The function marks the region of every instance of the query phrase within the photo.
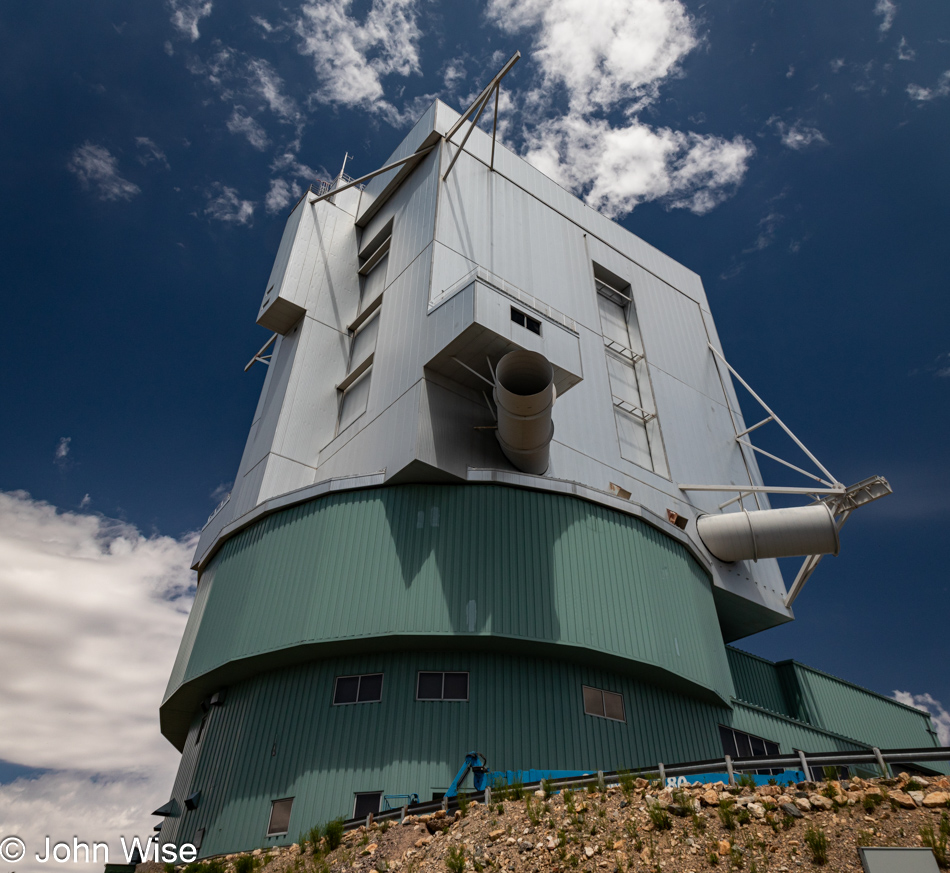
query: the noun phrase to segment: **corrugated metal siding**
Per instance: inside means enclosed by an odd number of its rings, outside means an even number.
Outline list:
[[[726,652],[738,699],[792,718],[801,718],[798,712],[789,707],[778,672],[774,663],[734,648],[727,645]]]
[[[929,716],[860,687],[812,669],[792,661],[794,673],[815,724],[831,731],[853,737],[880,748],[918,748],[938,745],[935,737],[926,729],[931,726]]]
[[[854,751],[866,749],[867,745],[844,738],[805,724],[781,717],[736,700],[732,715],[732,726],[741,731],[778,743],[782,754],[787,754],[799,749],[809,752]]]
[[[215,577],[191,645],[183,646],[174,674],[176,684],[196,677],[227,662],[297,645],[387,635],[493,635],[577,646],[658,667],[728,698],[733,689],[708,577],[681,545],[636,519],[575,498],[496,486],[427,486],[415,485],[335,494],[271,515],[227,541],[208,567]],[[468,630],[467,611],[473,600],[478,619],[473,630]]]
[[[352,814],[354,792],[380,790],[389,794],[418,793],[423,800],[449,785],[469,749],[483,751],[493,769],[539,768],[578,769],[649,768],[657,763],[712,757],[720,753],[717,723],[729,712],[614,673],[554,660],[461,653],[429,652],[333,659],[266,674],[230,688],[224,707],[215,710],[200,744],[200,758],[192,780],[180,778],[175,790],[180,804],[191,791],[201,790],[199,809],[172,820],[164,839],[190,839],[200,826],[208,829],[201,856],[296,840],[301,831],[335,816]],[[470,671],[469,702],[416,702],[416,672],[421,669]],[[335,676],[376,671],[385,672],[381,703],[334,707],[331,703]],[[626,724],[584,715],[582,684],[623,693],[627,716]],[[288,837],[265,838],[271,800],[293,796],[295,800]],[[193,730],[186,756],[195,748]]]

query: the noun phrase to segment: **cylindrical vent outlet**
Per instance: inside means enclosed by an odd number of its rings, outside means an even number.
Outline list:
[[[521,471],[538,475],[543,474],[549,466],[550,443],[553,436],[552,410],[556,397],[553,367],[542,354],[520,350],[508,353],[500,360],[495,370],[495,386],[493,394],[497,409],[498,421],[497,438],[506,457]]]
[[[753,559],[832,554],[837,555],[840,545],[837,527],[832,513],[824,503],[809,506],[766,510],[733,512],[725,514],[701,516],[697,521],[697,531],[704,545],[719,561],[730,562]]]

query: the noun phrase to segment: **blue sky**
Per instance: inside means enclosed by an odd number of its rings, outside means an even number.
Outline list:
[[[0,387],[7,414],[0,432],[0,491],[19,492],[4,503],[3,588],[41,563],[48,577],[21,609],[63,609],[59,587],[88,576],[90,558],[140,586],[133,628],[156,603],[166,603],[162,658],[137,704],[153,718],[186,607],[190,541],[234,476],[264,374],[242,367],[269,335],[253,321],[290,204],[309,183],[336,173],[347,150],[354,176],[378,168],[425,105],[437,95],[460,109],[516,48],[524,56],[507,79],[501,125],[506,143],[578,194],[702,276],[728,358],[841,481],[852,482],[879,472],[896,493],[856,514],[844,530],[842,556],[824,561],[796,603],[797,622],[741,644],[770,658],[793,657],[886,694],[901,691],[950,704],[946,625],[950,604],[944,545],[950,513],[947,440],[950,352],[945,256],[950,196],[950,6],[879,0],[696,3],[685,0],[503,0],[466,4],[418,0],[252,2],[62,3],[9,0],[0,6],[0,139],[5,325]],[[0,747],[0,760],[53,773],[140,773],[149,791],[167,794],[169,757],[159,745],[141,771],[83,747],[35,742],[23,730]],[[48,698],[47,679],[24,668],[22,700]],[[22,660],[50,631],[40,626],[9,655]],[[796,460],[785,443],[763,432],[762,444]],[[88,723],[118,713],[89,706]],[[772,484],[790,482],[779,469],[764,469]],[[20,771],[0,766],[5,790]]]

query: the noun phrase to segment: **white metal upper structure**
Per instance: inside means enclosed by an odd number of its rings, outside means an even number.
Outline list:
[[[316,195],[309,191],[289,217],[256,320],[275,334],[253,359],[269,365],[232,495],[209,520],[198,545],[195,564],[203,567],[224,539],[268,513],[335,490],[412,482],[491,483],[571,495],[640,517],[689,549],[709,572],[724,636],[728,641],[792,619],[790,603],[817,562],[811,558],[788,595],[775,559],[761,556],[763,515],[751,533],[756,552],[741,560],[719,560],[688,521],[716,516],[769,511],[768,492],[812,494],[832,512],[836,532],[858,502],[883,493],[883,479],[846,489],[818,463],[817,488],[769,488],[763,483],[749,435],[764,423],[745,425],[699,277],[580,201],[477,127],[477,120],[518,58],[515,54],[463,115],[435,101],[379,170]],[[543,360],[542,396],[538,411],[498,389],[511,370],[498,362]],[[737,495],[724,503],[717,492]],[[457,145],[454,138],[473,117]]]

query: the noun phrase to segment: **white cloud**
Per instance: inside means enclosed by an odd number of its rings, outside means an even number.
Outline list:
[[[92,514],[61,511],[22,492],[0,493],[0,608],[6,629],[0,637],[0,722],[0,760],[53,771],[0,786],[0,821],[6,834],[15,833],[37,851],[46,833],[109,841],[118,855],[118,835],[146,834],[154,821],[149,812],[167,799],[178,760],[176,751],[159,733],[158,708],[190,607],[195,577],[189,568],[195,538],[145,537],[133,525]],[[43,864],[18,864],[18,873],[43,870]]]
[[[270,187],[265,197],[265,210],[270,214],[280,212],[299,198],[302,193],[302,188],[295,182],[289,183],[282,178],[271,179]]]
[[[936,98],[950,96],[950,69],[941,74],[936,85],[932,88],[923,87],[916,84],[912,84],[908,85],[906,90],[911,99],[921,102],[927,102]]]
[[[898,59],[904,61],[914,61],[916,58],[916,52],[907,42],[906,38],[902,36],[898,48]]]
[[[773,211],[764,216],[759,222],[759,233],[755,242],[751,247],[744,250],[744,254],[765,249],[774,242],[779,227],[783,222],[785,217],[781,214]]]
[[[940,745],[945,746],[950,746],[950,714],[941,703],[928,693],[914,695],[909,692],[894,690],[893,695],[894,699],[901,703],[929,713],[932,717]]]
[[[304,3],[295,28],[302,41],[299,51],[312,57],[318,84],[314,99],[321,103],[362,107],[374,111],[392,111],[392,104],[384,98],[383,78],[390,75],[406,76],[420,72],[418,45],[421,35],[417,22],[418,0],[373,0],[363,22],[351,16],[352,0],[309,0]]]
[[[583,196],[590,205],[612,217],[620,217],[644,201],[657,200],[669,208],[686,208],[697,213],[707,212],[731,194],[744,176],[755,147],[741,136],[732,139],[650,126],[637,115],[657,100],[662,84],[681,73],[681,60],[700,43],[694,24],[681,0],[490,0],[488,17],[509,33],[531,30],[537,47],[531,57],[541,72],[533,87],[520,96],[522,115],[538,122],[524,132],[526,159],[559,183]],[[563,90],[569,111],[559,112],[554,98]]]
[[[138,158],[139,162],[144,166],[154,162],[169,169],[170,167],[165,154],[149,137],[135,137],[136,144],[140,151]]]
[[[105,148],[88,141],[74,150],[67,165],[68,169],[76,174],[85,189],[95,188],[100,199],[109,201],[118,200],[129,200],[141,192],[139,187],[120,175],[116,158]]]
[[[832,73],[836,73],[840,72],[845,65],[845,60],[842,58],[835,58],[829,62]]]
[[[86,493],[80,502],[79,507],[80,509],[84,509],[88,508],[91,504],[92,500],[89,494]]]
[[[296,121],[300,114],[295,102],[283,92],[284,84],[281,78],[266,60],[251,57],[247,62],[246,71],[252,90],[265,101],[270,110],[283,120],[290,122]]]
[[[244,135],[253,147],[261,151],[265,150],[269,142],[266,132],[260,124],[247,114],[243,106],[235,106],[227,123],[227,128],[231,133]]]
[[[445,89],[450,93],[454,92],[457,84],[465,79],[467,74],[464,64],[461,59],[453,59],[448,62],[443,71],[443,81]]]
[[[265,33],[269,34],[274,32],[276,28],[269,22],[261,16],[252,15],[251,20],[261,28]]]
[[[70,451],[71,437],[61,437],[54,451],[54,462],[58,464],[62,464],[66,462]]]
[[[174,27],[183,35],[187,37],[193,42],[200,37],[198,26],[200,20],[209,16],[212,11],[212,0],[168,0],[168,5],[172,13],[171,20]]]
[[[874,10],[874,14],[882,18],[879,29],[882,34],[890,30],[897,13],[898,6],[891,0],[877,0]]]
[[[204,213],[213,219],[224,222],[242,225],[246,225],[251,222],[255,205],[252,201],[241,200],[236,189],[226,186],[221,183],[214,183],[211,190],[208,194],[208,201]]]
[[[814,144],[827,144],[827,140],[817,128],[806,126],[800,119],[790,125],[773,115],[766,123],[774,128],[785,146],[794,150],[800,150]]]

